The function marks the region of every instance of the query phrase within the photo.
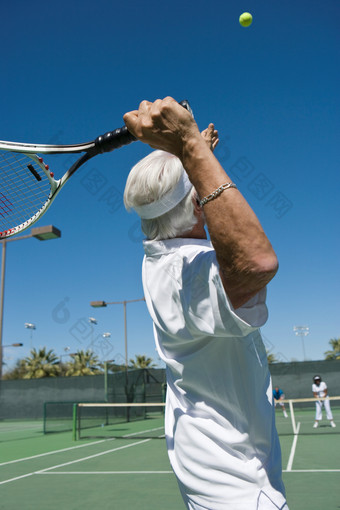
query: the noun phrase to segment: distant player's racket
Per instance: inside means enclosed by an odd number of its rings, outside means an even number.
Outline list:
[[[125,126],[99,136],[93,141],[81,144],[71,145],[48,145],[0,141],[0,239],[4,239],[19,233],[33,225],[48,209],[59,192],[72,175],[86,162],[98,154],[112,151],[137,140]],[[68,154],[85,152],[68,170],[59,180],[54,179],[54,174],[42,158],[36,154]],[[188,100],[179,103],[192,113]]]

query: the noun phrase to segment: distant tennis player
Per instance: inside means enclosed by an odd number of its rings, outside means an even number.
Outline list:
[[[138,162],[129,174],[124,195],[125,206],[138,212],[146,239],[144,243],[143,282],[147,305],[154,323],[154,334],[159,355],[166,364],[167,379],[166,436],[169,457],[187,509],[194,510],[288,510],[281,475],[281,453],[274,421],[273,395],[266,353],[259,331],[267,319],[266,286],[278,270],[277,258],[256,216],[209,149],[217,145],[217,133],[212,124],[201,135],[191,115],[171,98],[151,102],[143,101],[138,110],[127,113],[124,117],[128,129],[138,138],[157,150]],[[212,242],[207,240],[206,225]]]
[[[336,425],[333,419],[328,392],[327,384],[323,381],[319,375],[315,375],[313,378],[313,383],[312,388],[313,394],[316,400],[315,404],[316,408],[315,421],[313,427],[316,428],[318,427],[319,423],[322,419],[322,407],[324,406],[326,413],[327,418],[330,422],[331,427],[335,428]]]
[[[279,404],[283,412],[283,414],[285,418],[288,418],[288,414],[287,414],[283,400],[285,399],[285,394],[284,396],[283,390],[278,387],[275,387],[273,391],[274,405],[276,408],[276,404]]]

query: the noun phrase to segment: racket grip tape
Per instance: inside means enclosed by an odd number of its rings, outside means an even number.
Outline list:
[[[96,138],[95,143],[96,148],[99,153],[105,153],[129,144],[137,140],[128,130],[126,126],[122,127],[106,133]]]

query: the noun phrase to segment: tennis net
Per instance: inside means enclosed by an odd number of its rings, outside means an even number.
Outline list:
[[[165,403],[76,403],[73,408],[73,437],[76,441],[78,439],[101,438],[164,438],[164,417]]]
[[[325,433],[329,434],[340,433],[340,396],[328,397],[330,404],[333,417],[336,427],[332,427],[326,416],[326,412],[324,406],[322,408],[322,420],[319,421],[317,429],[313,427],[315,420],[315,398],[287,399],[281,401],[284,405],[288,417],[285,418],[281,405],[277,404],[275,409],[276,425],[279,435],[301,434],[305,435],[310,434],[320,434]]]
[[[44,434],[60,432],[72,431],[73,425],[72,417],[73,413],[73,407],[76,402],[74,401],[48,401],[44,402],[43,411],[43,430]]]

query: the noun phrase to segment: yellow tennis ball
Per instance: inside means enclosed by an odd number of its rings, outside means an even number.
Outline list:
[[[239,18],[239,22],[241,26],[245,27],[249,27],[252,23],[252,16],[250,13],[246,12],[244,12]]]

